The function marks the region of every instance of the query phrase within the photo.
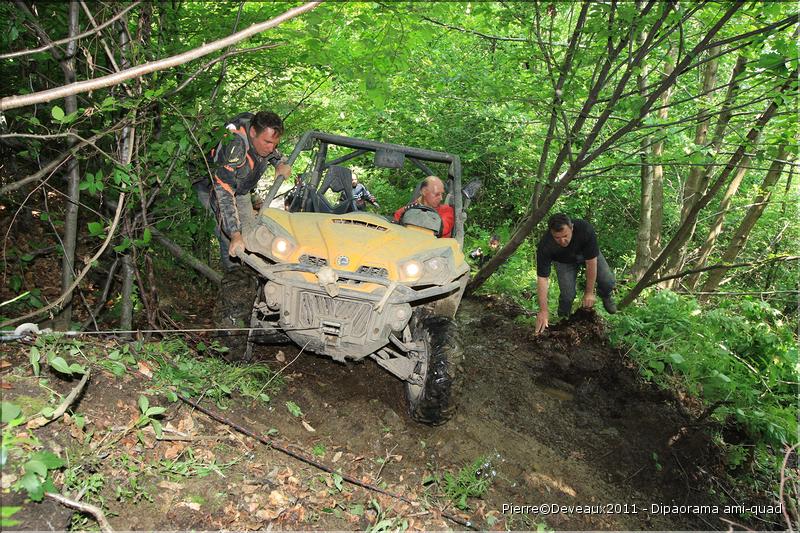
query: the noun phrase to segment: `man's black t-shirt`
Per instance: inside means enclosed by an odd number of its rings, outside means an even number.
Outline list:
[[[549,277],[552,262],[575,264],[582,263],[599,255],[599,249],[596,234],[592,225],[583,219],[573,220],[573,233],[571,241],[567,247],[562,247],[557,244],[549,230],[540,240],[537,246],[537,277]]]

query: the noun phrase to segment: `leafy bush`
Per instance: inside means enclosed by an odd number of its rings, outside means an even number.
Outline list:
[[[796,413],[796,391],[799,370],[797,340],[790,326],[779,312],[764,302],[749,300],[723,300],[713,309],[703,309],[693,298],[683,297],[669,291],[662,291],[653,294],[642,303],[611,317],[610,338],[615,344],[630,347],[630,355],[637,361],[644,376],[664,385],[677,378],[685,389],[708,404],[723,402],[713,415],[722,421],[732,417],[745,428],[753,442],[780,446],[794,440],[798,429]]]

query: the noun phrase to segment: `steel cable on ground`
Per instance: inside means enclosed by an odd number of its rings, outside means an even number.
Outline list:
[[[198,403],[181,395],[177,395],[179,399],[220,423],[228,426],[243,434],[256,440],[267,446],[327,473],[339,475],[344,481],[368,490],[396,499],[413,506],[421,506],[419,502],[398,494],[383,489],[373,484],[361,481],[347,474],[338,472],[328,466],[285,447],[266,437],[260,435],[234,422],[227,419],[215,412],[202,406]],[[438,511],[443,517],[455,523],[475,531],[475,526],[471,523],[445,511]]]

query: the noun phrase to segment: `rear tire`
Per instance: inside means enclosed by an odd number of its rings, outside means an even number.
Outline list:
[[[412,323],[412,333],[414,340],[424,342],[427,352],[427,360],[419,372],[423,377],[422,385],[406,384],[406,395],[409,405],[409,414],[412,419],[423,424],[435,426],[446,423],[454,414],[463,376],[461,367],[463,356],[458,328],[453,320],[444,316],[426,316],[414,319]]]

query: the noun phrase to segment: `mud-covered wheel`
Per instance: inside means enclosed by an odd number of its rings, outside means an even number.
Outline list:
[[[255,275],[243,267],[239,267],[230,270],[224,274],[213,312],[213,319],[214,327],[220,329],[216,334],[215,339],[228,350],[223,357],[230,362],[244,362],[249,361],[252,351],[250,340],[250,332],[244,329],[249,327],[258,287],[258,281]]]
[[[420,361],[417,371],[422,377],[422,385],[406,383],[406,395],[409,405],[410,416],[413,420],[429,425],[439,425],[448,421],[454,413],[462,379],[461,365],[463,355],[457,324],[451,319],[444,316],[426,316],[413,319],[412,325],[412,335],[415,341],[420,341],[424,344],[427,354],[426,363]]]

